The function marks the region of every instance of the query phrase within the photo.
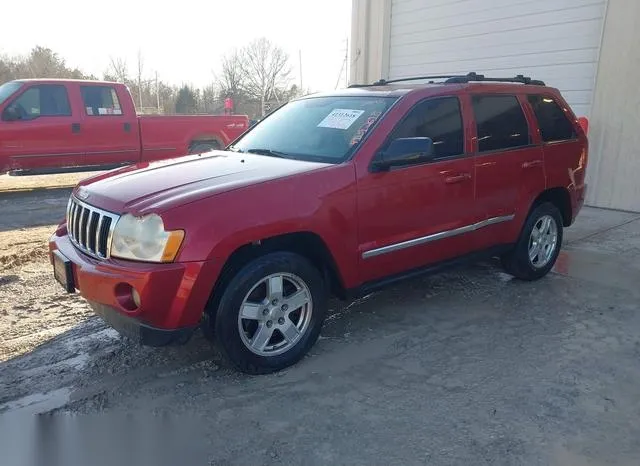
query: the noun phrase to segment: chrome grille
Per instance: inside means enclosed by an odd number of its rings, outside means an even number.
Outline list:
[[[108,258],[110,254],[111,239],[113,230],[119,217],[118,215],[105,211],[89,205],[71,196],[67,208],[67,227],[70,239],[75,246],[87,254],[97,258],[104,259]]]

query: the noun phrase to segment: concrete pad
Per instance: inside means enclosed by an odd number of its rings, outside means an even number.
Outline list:
[[[565,230],[564,244],[568,244],[588,237],[596,233],[604,231],[621,225],[627,222],[640,219],[640,213],[635,213],[589,207],[583,207],[573,225]]]

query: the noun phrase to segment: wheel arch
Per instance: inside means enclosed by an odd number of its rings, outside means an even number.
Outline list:
[[[569,192],[565,187],[555,187],[553,188],[549,188],[538,195],[533,202],[530,208],[527,216],[538,206],[546,202],[550,202],[557,207],[561,214],[563,219],[563,226],[567,227],[572,224],[573,218],[571,199]]]
[[[205,315],[209,318],[213,318],[225,288],[239,270],[253,260],[266,254],[281,251],[293,252],[304,257],[319,269],[328,284],[332,293],[341,298],[346,297],[346,290],[343,279],[335,261],[325,241],[316,233],[309,231],[300,231],[273,236],[241,245],[234,250],[226,260],[217,279],[214,284],[206,308]]]
[[[218,133],[197,133],[189,136],[188,143],[188,147],[190,151],[193,146],[200,144],[210,144],[214,143],[218,145],[219,149],[224,149],[226,145],[224,141],[224,137]]]

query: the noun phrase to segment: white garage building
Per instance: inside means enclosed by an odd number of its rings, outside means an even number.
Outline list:
[[[353,0],[350,81],[354,83],[370,83],[381,78],[389,79],[430,74],[464,74],[473,71],[489,76],[508,77],[523,74],[559,88],[578,116],[588,116],[590,120],[590,155],[587,180],[589,184],[587,203],[594,206],[635,211],[640,211],[640,0]]]

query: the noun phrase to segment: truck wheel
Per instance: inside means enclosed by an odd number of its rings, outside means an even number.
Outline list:
[[[196,142],[191,145],[189,151],[190,154],[198,154],[205,153],[209,152],[213,150],[220,150],[220,144],[216,141],[211,141],[209,142]]]
[[[327,305],[326,287],[320,271],[304,258],[296,254],[288,252],[275,252],[255,259],[240,270],[225,288],[215,316],[215,335],[224,356],[241,371],[252,374],[265,374],[283,369],[299,361],[315,343],[320,333]]]
[[[563,222],[562,217],[557,207],[551,203],[543,203],[532,211],[527,219],[514,249],[502,257],[502,263],[507,272],[520,279],[530,281],[539,279],[545,276],[553,267],[560,251],[563,237]]]

